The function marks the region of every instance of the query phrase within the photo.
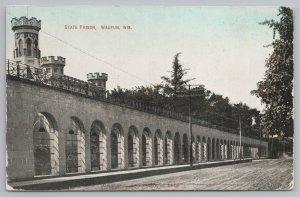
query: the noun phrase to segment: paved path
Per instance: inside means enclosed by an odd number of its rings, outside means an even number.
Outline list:
[[[292,189],[293,185],[293,159],[279,159],[277,160],[258,160],[248,163],[203,169],[168,174],[130,180],[98,185],[73,188],[72,190],[148,190],[285,190]]]

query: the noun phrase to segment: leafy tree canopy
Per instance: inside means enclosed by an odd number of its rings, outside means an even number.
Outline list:
[[[270,20],[265,21],[260,24],[267,25],[274,30],[274,39],[277,32],[279,34],[279,38],[274,40],[271,45],[273,48],[273,52],[267,60],[265,65],[267,69],[263,80],[257,83],[257,89],[250,92],[260,98],[262,103],[266,106],[263,114],[261,118],[261,126],[265,134],[284,136],[293,136],[293,64],[293,12],[290,8],[280,7],[279,10],[280,21]]]

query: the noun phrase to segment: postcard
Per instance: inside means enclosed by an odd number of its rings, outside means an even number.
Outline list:
[[[294,123],[293,26],[293,9],[288,7],[243,7],[217,6],[213,7],[193,6],[146,6],[134,7],[66,6],[47,7],[29,6],[6,6],[6,85],[7,103],[6,159],[7,191],[174,191],[288,190],[294,188],[294,167],[293,163]]]

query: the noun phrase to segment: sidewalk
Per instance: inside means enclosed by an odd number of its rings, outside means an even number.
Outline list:
[[[248,162],[252,162],[252,159],[245,159],[243,160],[231,160],[212,162],[199,163],[193,164],[193,168],[188,164],[182,165],[154,167],[148,168],[143,168],[131,170],[115,171],[94,173],[84,174],[71,176],[59,177],[55,177],[40,179],[12,182],[6,183],[14,189],[35,190],[54,190],[67,189],[72,187],[92,185],[108,183],[124,180],[133,179],[158,175],[163,174],[178,172],[197,169],[214,167]]]

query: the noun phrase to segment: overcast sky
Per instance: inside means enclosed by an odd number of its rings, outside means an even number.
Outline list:
[[[135,86],[154,84],[161,82],[160,76],[169,74],[174,56],[178,51],[182,53],[179,58],[184,67],[190,69],[187,78],[197,78],[191,83],[196,84],[204,84],[206,88],[218,94],[229,97],[231,103],[243,102],[252,107],[262,109],[260,100],[254,96],[250,95],[250,91],[256,88],[256,83],[262,79],[265,71],[264,63],[273,49],[264,47],[272,42],[274,32],[266,26],[257,24],[267,19],[277,19],[278,7],[117,7],[90,7],[86,6],[74,7],[30,7],[20,6],[18,7],[8,7],[6,20],[7,26],[7,58],[13,59],[14,39],[10,22],[12,17],[18,17],[22,16],[35,17],[42,21],[42,29],[39,35],[40,48],[42,56],[62,56],[66,58],[65,74],[79,79],[86,80],[86,74],[92,72],[103,72],[108,74],[107,89],[113,89],[118,85],[124,88],[131,88]],[[121,30],[104,30],[100,27],[104,25],[111,26],[119,26]],[[88,30],[80,29],[80,25],[96,26],[96,30]],[[64,25],[75,25],[78,29],[66,29]],[[124,26],[131,26],[130,30],[121,28]],[[88,55],[78,50],[82,50],[89,53]]]

